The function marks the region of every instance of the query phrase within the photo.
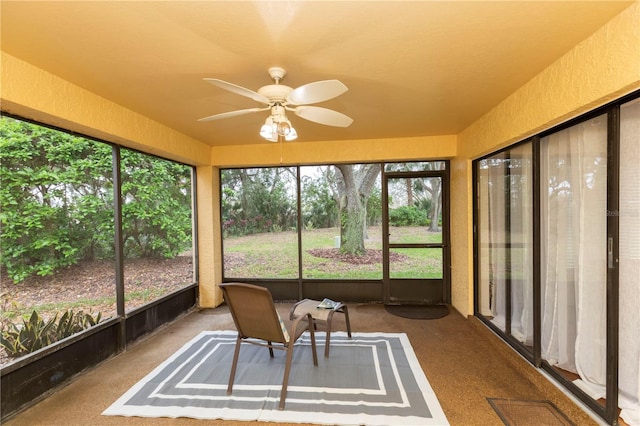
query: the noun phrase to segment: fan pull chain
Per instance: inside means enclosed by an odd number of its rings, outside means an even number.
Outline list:
[[[283,162],[283,141],[284,137],[283,136],[279,136],[280,145],[281,149],[280,156],[280,163],[282,166]]]

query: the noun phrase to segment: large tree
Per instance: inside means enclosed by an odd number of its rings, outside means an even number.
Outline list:
[[[332,173],[333,187],[336,191],[335,196],[338,203],[340,215],[340,235],[341,239],[340,252],[361,255],[365,253],[364,241],[366,237],[367,202],[375,186],[376,181],[381,171],[381,166],[377,164],[351,165],[340,164],[334,166],[340,173]]]

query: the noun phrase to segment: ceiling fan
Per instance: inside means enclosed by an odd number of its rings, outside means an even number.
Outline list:
[[[227,112],[205,117],[198,120],[202,122],[223,119],[263,111],[270,110],[271,113],[262,127],[260,133],[266,140],[277,141],[279,135],[288,140],[296,139],[297,134],[286,116],[285,111],[291,111],[301,118],[320,124],[337,127],[347,127],[353,122],[351,118],[339,112],[329,109],[311,105],[332,99],[346,92],[348,88],[338,80],[322,80],[303,85],[294,89],[288,86],[280,84],[287,72],[281,67],[271,67],[268,71],[275,84],[266,85],[255,91],[219,79],[205,78],[204,80],[221,88],[252,99],[265,105],[264,107],[258,107]]]

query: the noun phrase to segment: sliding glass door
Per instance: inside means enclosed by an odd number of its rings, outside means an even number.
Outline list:
[[[619,365],[618,385],[619,389],[618,404],[621,409],[620,416],[630,424],[634,418],[640,423],[640,287],[639,283],[640,269],[640,98],[620,106],[620,164],[619,211],[608,211],[609,216],[617,217],[619,221],[619,345],[618,361]]]
[[[637,93],[513,146],[474,161],[475,263],[475,312],[478,317],[533,363],[546,371],[610,424],[615,424],[620,419],[628,424],[637,424],[640,418],[640,267],[640,99]]]
[[[541,187],[540,191],[541,251],[541,354],[542,358],[596,400],[605,397],[606,364],[607,219],[605,213],[607,209],[607,115],[602,115],[541,139]]]
[[[479,162],[477,171],[478,191],[478,219],[480,240],[478,269],[479,277],[479,294],[478,300],[480,313],[496,327],[526,346],[531,347],[533,343],[533,304],[532,240],[532,143],[526,143],[492,156]]]

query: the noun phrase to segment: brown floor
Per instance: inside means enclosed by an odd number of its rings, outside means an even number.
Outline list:
[[[432,320],[412,320],[391,315],[379,304],[349,304],[352,330],[356,332],[403,332],[407,334],[422,367],[451,425],[503,425],[486,398],[508,398],[522,400],[549,400],[578,426],[598,424],[517,354],[503,343],[481,323],[474,318],[466,318],[454,311],[444,318]],[[202,330],[235,328],[226,306],[193,312],[132,346],[128,350],[78,377],[71,383],[29,409],[6,421],[6,426],[31,425],[187,425],[204,424],[203,420],[158,418],[133,418],[101,416],[101,412],[134,384]],[[254,425],[258,422],[218,421],[207,421],[207,425]],[[334,330],[345,330],[343,316],[334,317]],[[289,304],[277,304],[282,317],[288,317]]]

